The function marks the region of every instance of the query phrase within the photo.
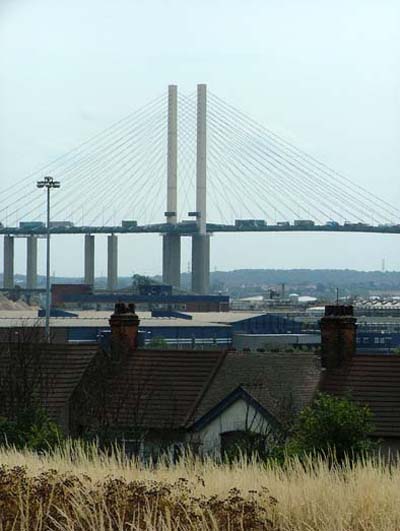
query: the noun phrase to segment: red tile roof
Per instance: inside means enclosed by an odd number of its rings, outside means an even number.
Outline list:
[[[186,423],[223,359],[224,354],[218,351],[145,350],[133,352],[119,374],[115,376],[112,387],[113,391],[108,409],[110,418],[118,418],[119,426],[143,426],[149,428],[183,428]]]
[[[40,398],[43,406],[47,411],[51,418],[57,422],[61,422],[61,416],[75,388],[81,380],[84,373],[90,363],[98,351],[98,344],[37,344],[33,348],[39,350],[39,355],[34,355],[33,352],[26,355],[25,362],[29,366],[35,359],[40,361],[44,384]],[[17,349],[21,350],[22,346],[11,345],[11,349],[0,345],[0,375],[7,375],[10,365],[10,354],[14,351],[14,356]],[[29,370],[33,372],[32,366]]]
[[[229,352],[196,410],[193,420],[197,421],[223,400],[227,396],[240,386],[244,389],[266,410],[278,420],[283,421],[292,413],[296,413],[311,401],[319,385],[321,371],[319,358],[312,353],[283,352],[275,353],[267,352],[263,353],[253,352]]]
[[[353,357],[349,364],[335,370],[325,371],[321,385],[322,391],[337,395],[350,394],[353,399],[369,406],[374,416],[374,423],[376,428],[375,435],[383,437],[400,437],[400,357],[393,355],[370,355],[358,354]]]

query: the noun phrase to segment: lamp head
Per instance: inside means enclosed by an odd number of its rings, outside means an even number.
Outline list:
[[[37,182],[37,187],[40,188],[48,188],[46,189],[55,188],[60,188],[60,181],[56,181],[50,176],[45,176],[43,180]]]

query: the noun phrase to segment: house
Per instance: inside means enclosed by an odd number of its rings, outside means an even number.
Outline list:
[[[368,404],[373,412],[377,437],[384,438],[386,444],[395,447],[400,439],[400,357],[386,354],[366,355],[356,353],[356,320],[351,306],[327,306],[321,322],[322,354],[309,351],[276,351],[256,352],[242,351],[145,349],[138,346],[139,319],[133,305],[118,303],[110,318],[111,338],[98,344],[67,344],[37,345],[33,342],[0,347],[0,399],[5,401],[7,375],[22,352],[28,362],[31,384],[35,385],[38,374],[34,367],[40,366],[40,376],[45,383],[38,391],[42,403],[52,418],[60,424],[65,432],[75,436],[100,433],[122,439],[136,451],[151,450],[189,444],[195,451],[219,455],[244,433],[250,432],[263,434],[276,427],[285,427],[313,398],[319,390],[339,395],[349,394],[358,402]]]
[[[104,345],[90,365],[73,395],[70,405],[71,418],[70,432],[77,435],[92,431],[109,430],[128,441],[144,439],[154,446],[159,446],[185,442],[188,423],[193,416],[198,404],[224,359],[225,354],[219,350],[201,351],[186,350],[138,349],[138,334],[139,320],[134,310],[134,306],[118,303],[110,320],[111,340],[109,345]]]
[[[98,346],[94,344],[44,344],[41,333],[37,334],[28,328],[28,333],[20,335],[18,341],[0,343],[0,416],[13,416],[16,412],[39,402],[49,415],[62,429],[64,433],[68,433],[70,426],[69,408],[73,393],[81,381],[86,371],[98,353]]]
[[[264,433],[275,426],[287,424],[310,402],[317,391],[320,377],[320,367],[319,358],[312,352],[241,352],[231,351],[226,353],[219,369],[199,403],[190,425],[190,432],[203,452],[208,453],[220,452],[226,443],[248,431]]]
[[[114,353],[110,350],[108,359],[118,356],[114,369],[106,369],[107,377],[100,379],[103,383],[101,391],[96,383],[95,373],[89,369],[73,397],[71,431],[78,434],[103,427],[112,427],[113,433],[117,433],[126,440],[135,442],[140,437],[146,440],[148,446],[159,446],[173,444],[189,444],[197,451],[204,453],[221,453],[221,441],[247,430],[263,432],[270,426],[277,425],[286,421],[310,402],[318,387],[321,372],[319,358],[312,352],[278,352],[272,353],[167,350],[142,350],[137,348],[137,333],[139,322],[133,308],[118,304],[110,320]],[[121,354],[121,347],[128,344],[125,353]],[[101,372],[101,367],[97,366],[97,373]]]
[[[321,322],[322,348],[322,361],[323,371],[321,377],[320,390],[338,396],[349,396],[357,402],[368,406],[372,413],[375,427],[374,436],[380,440],[383,447],[393,450],[400,450],[400,356],[393,354],[374,353],[365,354],[356,352],[356,320],[353,315],[353,307],[327,306],[325,310],[325,315]]]
[[[110,321],[113,338],[122,341],[128,335],[131,346],[121,368],[111,377],[109,397],[105,409],[114,426],[123,432],[131,425],[137,428],[156,444],[160,442],[190,444],[199,452],[219,454],[237,435],[248,430],[262,433],[275,425],[284,425],[308,404],[319,390],[336,394],[349,394],[354,400],[369,405],[372,411],[376,428],[374,436],[385,439],[387,445],[395,446],[400,439],[400,358],[386,354],[366,355],[356,353],[356,320],[351,306],[327,306],[321,322],[322,353],[295,351],[266,352],[139,350],[135,341],[139,321],[132,308],[118,305]]]

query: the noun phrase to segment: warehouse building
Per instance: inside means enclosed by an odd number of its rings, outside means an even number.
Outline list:
[[[244,312],[202,312],[186,313],[174,311],[165,311],[155,310],[151,312],[138,312],[141,323],[139,331],[141,345],[146,346],[158,345],[191,348],[213,347],[221,349],[235,345],[234,337],[251,336],[252,343],[258,339],[257,347],[262,344],[263,336],[277,334],[286,335],[288,343],[300,343],[301,325],[291,319],[281,315],[263,314]],[[51,318],[50,323],[52,331],[53,341],[60,343],[89,341],[97,341],[100,335],[109,331],[109,312],[103,311],[83,311],[71,313],[57,310]],[[43,329],[44,325],[43,311],[39,317],[35,311],[24,311],[22,312],[0,312],[0,335],[10,337],[10,330],[16,339],[25,327],[37,327]],[[281,336],[280,343],[284,342]]]
[[[154,345],[193,348],[221,348],[232,347],[240,349],[261,349],[267,346],[289,345],[294,346],[314,346],[320,344],[319,322],[320,318],[304,313],[263,313],[238,311],[224,312],[185,312],[174,310],[156,310],[150,311],[138,311],[141,320],[140,333],[140,340],[143,346]],[[75,312],[70,312],[63,310],[55,310],[51,322],[52,333],[55,341],[59,343],[82,341],[97,341],[102,332],[109,330],[109,312],[88,310]],[[394,317],[374,316],[358,317],[357,347],[359,352],[384,352],[389,353],[400,349],[400,319]],[[0,336],[9,338],[11,329],[15,337],[25,327],[44,327],[44,312],[39,318],[36,310],[26,310],[5,311],[0,310]]]

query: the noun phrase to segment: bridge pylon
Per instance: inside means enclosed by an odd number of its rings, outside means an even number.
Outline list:
[[[209,290],[210,246],[210,240],[206,230],[207,217],[206,212],[207,202],[206,204],[207,165],[207,87],[204,83],[197,86],[197,143],[196,166],[196,212],[198,229],[199,233],[192,235],[192,291],[201,294],[207,294]]]
[[[209,290],[210,253],[210,234],[194,234],[192,237],[192,291],[199,294],[207,294]]]
[[[86,234],[84,238],[84,283],[89,285],[94,286],[95,278],[95,236],[90,234]]]
[[[108,258],[107,265],[107,289],[111,291],[115,291],[118,286],[118,237],[114,234],[110,234],[107,239],[108,246],[107,247]]]
[[[26,276],[26,285],[27,289],[37,289],[37,235],[31,235],[26,238],[27,248]]]
[[[177,113],[178,109],[177,104],[177,85],[169,85],[168,90],[168,140],[167,163],[167,209],[165,213],[167,223],[173,226],[177,224],[177,174],[178,170],[177,157]],[[176,287],[180,287],[181,279],[181,238],[179,234],[168,233],[163,235],[163,247],[162,270],[163,282]]]
[[[6,289],[12,289],[14,286],[14,237],[9,235],[4,235],[4,257],[3,280],[3,287]]]

